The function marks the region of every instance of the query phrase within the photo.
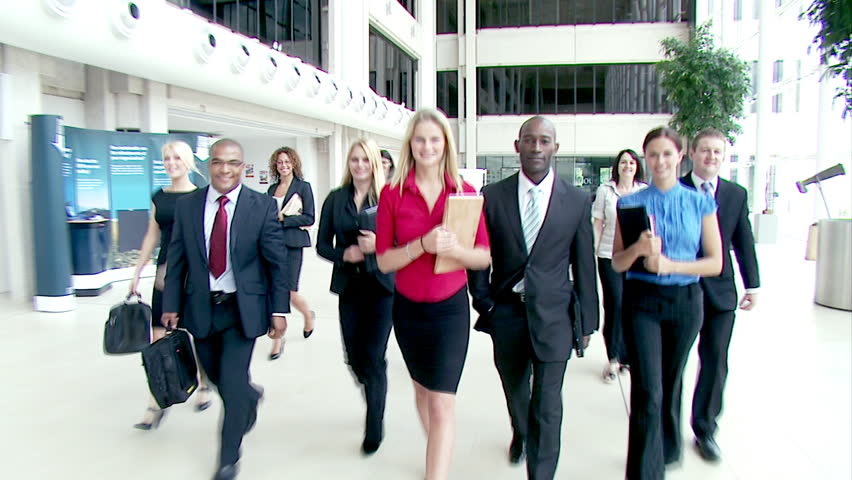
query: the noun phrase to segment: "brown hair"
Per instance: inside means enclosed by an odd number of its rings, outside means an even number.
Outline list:
[[[668,138],[674,143],[676,150],[680,153],[683,149],[683,141],[681,136],[673,129],[669,127],[658,127],[648,132],[643,142],[643,151],[647,148],[648,144],[655,139],[660,138]]]
[[[618,184],[620,176],[619,171],[619,165],[621,157],[625,154],[628,154],[636,163],[636,173],[634,176],[634,183],[639,182],[644,182],[644,172],[642,164],[637,153],[631,149],[624,149],[617,154],[612,166],[611,179],[614,183]]]
[[[269,164],[270,175],[275,182],[280,182],[280,175],[277,168],[277,160],[280,154],[284,153],[288,156],[292,164],[293,176],[301,180],[303,178],[302,167],[302,163],[300,158],[296,151],[293,148],[284,146],[286,147],[281,147],[275,150],[270,157]]]

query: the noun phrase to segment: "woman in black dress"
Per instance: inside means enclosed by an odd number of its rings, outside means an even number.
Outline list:
[[[279,220],[284,230],[288,272],[290,279],[290,302],[304,317],[303,337],[308,338],[313,332],[316,315],[302,295],[297,291],[302,264],[303,248],[311,246],[311,242],[308,228],[314,224],[315,216],[314,198],[310,184],[303,179],[301,160],[296,151],[289,147],[281,147],[271,154],[269,165],[270,173],[275,182],[269,187],[267,194],[275,197],[279,210]],[[269,357],[273,361],[281,356],[283,338],[275,339]]]
[[[347,167],[340,187],[330,192],[322,207],[317,242],[317,250],[320,256],[334,263],[330,290],[339,296],[339,316],[347,363],[356,379],[363,387],[367,406],[364,439],[361,447],[363,454],[370,455],[378,449],[383,437],[383,420],[387,387],[387,367],[385,355],[392,324],[393,276],[379,272],[375,259],[375,217],[379,194],[384,184],[384,177],[377,144],[371,139],[358,139],[350,148],[347,158]]]
[[[197,187],[189,180],[190,170],[200,174],[195,164],[193,151],[189,145],[181,141],[173,141],[162,146],[163,166],[171,181],[171,185],[157,191],[153,196],[149,225],[141,247],[139,259],[130,282],[129,292],[141,297],[138,290],[141,271],[150,261],[154,248],[161,246],[156,261],[156,272],[152,297],[152,342],[161,339],[165,334],[165,330],[160,323],[162,312],[162,293],[165,278],[168,247],[171,237],[176,201],[183,195],[195,191]],[[143,420],[133,426],[138,429],[147,430],[158,427],[166,411],[161,409],[151,397]],[[210,406],[209,389],[204,372],[200,371],[201,379],[197,395],[196,412],[205,410]]]

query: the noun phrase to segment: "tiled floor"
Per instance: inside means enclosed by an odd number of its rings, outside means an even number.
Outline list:
[[[101,351],[102,329],[108,309],[125,294],[127,283],[120,283],[101,297],[80,299],[76,311],[60,314],[33,313],[28,305],[1,298],[0,347],[0,476],[9,479],[209,479],[215,464],[220,403],[200,414],[186,404],[173,408],[158,431],[144,432],[130,428],[144,412],[147,392],[139,356],[107,357]],[[718,437],[725,458],[719,465],[707,465],[688,447],[681,465],[668,472],[671,480],[851,479],[852,471],[852,314],[813,305],[814,264],[801,260],[803,251],[799,244],[759,247],[764,285],[757,311],[740,313],[733,340],[725,412]],[[301,338],[301,319],[292,318],[283,359],[267,362],[269,339],[259,340],[253,365],[253,379],[266,387],[267,399],[261,408],[257,428],[245,439],[241,479],[422,479],[425,441],[414,411],[412,388],[395,342],[389,346],[389,386],[385,442],[375,456],[365,459],[359,455],[363,410],[361,397],[342,361],[335,297],[327,292],[330,265],[307,253],[302,288],[318,315],[317,332],[307,341]],[[628,421],[619,384],[605,385],[598,378],[605,356],[599,334],[586,358],[570,360],[564,388],[565,415],[562,452],[557,479],[622,479]],[[508,466],[505,456],[511,432],[487,336],[474,332],[457,402],[457,436],[451,477],[455,479],[525,479],[524,468]],[[686,385],[693,383],[696,367],[694,351],[686,372]],[[684,443],[691,445],[687,411],[684,415]],[[683,405],[691,403],[691,389],[686,388]],[[629,392],[629,380],[624,377],[622,388]]]

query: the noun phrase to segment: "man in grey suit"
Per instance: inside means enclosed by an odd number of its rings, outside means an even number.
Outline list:
[[[276,202],[271,198],[243,187],[240,183],[244,166],[242,145],[230,139],[221,139],[211,147],[209,164],[210,186],[184,196],[177,202],[164,289],[162,324],[168,328],[175,328],[179,321],[194,336],[198,359],[221,397],[224,407],[218,468],[213,480],[230,480],[236,477],[242,438],[254,425],[262,392],[250,384],[249,369],[255,339],[267,332],[271,338],[280,338],[286,328],[285,313],[289,313],[289,295],[284,256],[283,232],[277,218]]]
[[[553,479],[560,451],[562,412],[561,392],[566,365],[572,350],[574,335],[572,324],[571,301],[579,302],[584,343],[598,327],[598,298],[591,218],[591,200],[588,194],[558,178],[552,168],[552,157],[558,150],[555,128],[549,120],[537,116],[529,119],[521,126],[514,148],[519,153],[522,171],[484,188],[486,222],[491,240],[492,267],[490,271],[470,272],[470,283],[475,309],[481,314],[475,329],[491,333],[494,349],[494,360],[502,382],[513,430],[508,460],[514,464],[520,463],[526,452],[528,478],[537,480]]]

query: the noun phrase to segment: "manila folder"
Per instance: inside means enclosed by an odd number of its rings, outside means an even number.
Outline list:
[[[480,195],[450,195],[447,199],[444,212],[443,225],[446,229],[456,234],[457,240],[462,247],[469,248],[473,247],[482,212],[484,198]],[[465,268],[459,261],[438,255],[436,259],[434,274],[441,274]]]

